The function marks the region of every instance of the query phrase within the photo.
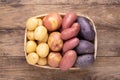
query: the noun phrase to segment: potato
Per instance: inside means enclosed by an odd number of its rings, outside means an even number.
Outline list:
[[[43,66],[47,64],[47,58],[45,57],[46,58],[41,58],[38,60],[38,64],[41,66]]]
[[[49,47],[47,43],[41,43],[37,46],[36,50],[37,54],[41,57],[43,57],[41,58],[47,57],[47,56],[49,52]]]
[[[38,18],[38,25],[41,26],[43,25],[43,23],[42,19]]]
[[[60,51],[62,48],[63,44],[63,40],[61,38],[61,33],[59,32],[54,32],[50,33],[50,35],[48,39],[48,44],[52,52],[53,51]]]
[[[28,40],[34,40],[34,32],[32,31],[27,31],[27,36]]]
[[[45,38],[44,38],[42,42],[47,42],[48,38],[48,33]]]
[[[36,49],[37,45],[35,41],[28,41],[26,44],[26,52],[29,53],[34,52]]]
[[[47,30],[44,26],[40,26],[36,28],[34,32],[35,41],[36,40],[37,40],[41,42],[43,41],[47,34]]]
[[[48,39],[48,33],[45,38],[41,41],[38,41],[38,45],[39,44],[43,42],[46,43]]]
[[[83,68],[88,67],[93,64],[94,60],[94,55],[90,54],[86,54],[86,55],[79,56],[76,61],[75,66],[78,67]]]
[[[73,66],[76,60],[77,56],[76,52],[74,50],[70,50],[66,52],[63,57],[60,63],[60,69],[64,71],[67,70]]]
[[[68,28],[62,31],[61,33],[61,37],[63,40],[67,40],[72,38],[76,36],[77,36],[78,32],[79,34],[80,29],[80,25],[78,23],[74,23],[71,28]]]
[[[73,38],[65,42],[63,46],[63,53],[67,51],[76,47],[79,43],[79,39],[75,37],[76,38]]]
[[[68,13],[64,16],[62,26],[62,30],[66,29],[72,26],[72,25],[75,21],[77,19],[77,15],[75,13],[71,12]]]
[[[34,17],[32,17],[28,19],[26,23],[26,28],[31,31],[35,30],[35,29],[39,24],[38,19]]]
[[[62,58],[61,54],[58,52],[50,52],[49,56],[48,57],[48,63],[50,66],[56,68],[54,67],[59,67],[60,62]]]
[[[31,53],[27,55],[26,59],[28,63],[33,65],[37,63],[39,59],[39,56],[34,52]]]
[[[81,28],[79,34],[79,39],[81,35],[84,39],[91,41],[94,40],[95,36],[95,31],[94,31],[92,26],[88,20],[86,18],[82,17],[79,16],[77,19],[77,21],[80,25]]]
[[[55,13],[51,13],[53,14],[50,14],[44,17],[43,22],[48,31],[53,31],[58,30],[61,26],[62,22],[62,18],[59,14]]]
[[[78,45],[75,50],[76,50],[77,53],[80,54],[93,53],[94,51],[94,45],[88,41],[84,40],[80,40],[79,44]]]

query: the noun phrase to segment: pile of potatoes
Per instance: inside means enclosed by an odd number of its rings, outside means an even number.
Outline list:
[[[77,14],[73,12],[70,12],[64,15],[64,16],[57,13],[53,13],[49,14],[44,17],[32,17],[28,19],[26,23],[27,33],[26,32],[27,41],[25,45],[25,47],[27,54],[26,59],[28,63],[33,65],[48,66],[55,68],[59,68],[62,70],[68,70],[72,67],[86,67],[90,65],[94,62],[94,46],[93,41],[94,43],[95,33],[93,27],[90,21],[86,18],[81,16],[77,16]]]

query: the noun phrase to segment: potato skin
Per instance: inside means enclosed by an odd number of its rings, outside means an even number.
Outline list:
[[[67,51],[76,47],[79,43],[79,39],[76,37],[74,38],[73,38],[65,42],[63,46],[63,53]]]
[[[78,54],[82,54],[93,53],[94,51],[94,46],[91,42],[84,40],[80,40],[80,41],[76,48],[75,49]]]
[[[80,25],[78,23],[74,23],[71,28],[68,28],[62,31],[61,33],[61,37],[63,40],[67,40],[72,38],[76,36],[77,36],[78,32],[79,34],[80,29]]]
[[[47,43],[41,43],[37,46],[36,50],[37,54],[42,58],[47,57],[49,53],[49,47]]]
[[[77,19],[77,21],[80,25],[81,28],[79,34],[79,38],[81,36],[85,39],[90,41],[94,40],[95,36],[95,32],[92,27],[92,26],[86,18],[82,17],[79,16]]]
[[[36,41],[37,40],[41,42],[43,41],[47,34],[47,29],[43,26],[39,26],[35,29],[34,33],[34,37]]]
[[[39,58],[39,56],[34,52],[30,53],[26,56],[27,63],[28,62],[30,64],[34,65],[38,62]]]
[[[61,54],[58,52],[50,52],[50,54],[48,56],[48,63],[50,66],[56,68],[54,67],[59,67],[60,63],[60,62],[62,58]]]
[[[35,40],[34,37],[34,32],[32,31],[27,31],[26,35],[28,40]]]
[[[48,44],[52,52],[53,51],[60,51],[62,48],[63,44],[63,40],[61,38],[61,33],[59,32],[53,32],[51,33],[50,34],[48,40]]]
[[[37,43],[39,44],[43,42],[46,43],[48,40],[48,33],[47,33],[44,39],[41,41],[38,40]]]
[[[55,13],[52,13],[44,17],[43,22],[43,23],[49,32],[50,31],[54,31],[60,28],[62,24],[62,18],[59,14]]]
[[[35,52],[37,45],[35,41],[27,41],[26,46],[26,51],[28,54],[32,52]]]
[[[79,56],[76,61],[75,66],[78,67],[85,68],[83,67],[88,67],[93,64],[94,60],[94,55],[90,54],[86,54],[86,55]]]
[[[63,30],[68,28],[72,26],[72,25],[75,21],[77,19],[77,15],[73,12],[70,12],[68,13],[64,16],[62,24],[62,28]]]
[[[60,69],[64,71],[67,70],[73,66],[76,60],[77,56],[75,51],[74,50],[70,50],[66,52],[63,57],[60,63]]]
[[[38,18],[37,17],[39,26],[42,26],[43,24],[43,22],[41,18]]]
[[[33,17],[29,18],[26,22],[26,26],[27,30],[31,31],[35,30],[35,29],[39,24],[39,22],[37,18]]]
[[[38,65],[43,66],[47,64],[47,58],[46,57],[44,58],[39,58],[38,63],[37,61]]]

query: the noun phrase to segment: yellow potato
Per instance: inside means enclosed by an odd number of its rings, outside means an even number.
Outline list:
[[[46,57],[44,58],[40,58],[38,62],[39,65],[43,66],[47,64],[47,58]]]
[[[45,38],[44,38],[42,42],[47,42],[48,38],[48,33]]]
[[[34,40],[34,32],[32,31],[27,31],[27,38],[30,40]]]
[[[47,30],[44,26],[40,26],[36,28],[34,32],[34,36],[35,40],[39,40],[40,42],[43,41],[43,40],[47,34]]]
[[[41,20],[39,17],[38,22],[39,26],[42,26],[43,24],[42,18]]]
[[[32,17],[28,19],[26,23],[26,25],[27,29],[31,31],[34,30],[35,30],[36,27],[38,27],[39,23],[38,19],[34,17]]]
[[[29,53],[36,51],[36,49],[37,45],[35,41],[28,41],[26,44],[26,52]]]
[[[46,43],[48,39],[48,33],[42,41],[38,41],[38,45],[39,44],[43,42]]]
[[[33,65],[37,63],[39,59],[39,56],[35,53],[33,52],[29,54],[28,55],[26,58],[26,59],[29,64],[33,64]]]
[[[37,46],[36,51],[39,56],[43,58],[47,56],[49,52],[49,48],[48,44],[44,43],[41,43]]]

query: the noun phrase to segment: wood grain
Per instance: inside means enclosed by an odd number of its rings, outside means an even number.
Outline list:
[[[24,42],[24,34],[25,30],[0,30],[0,37],[1,35],[0,44],[0,49],[1,53],[0,51],[1,56],[24,56],[24,52],[23,50],[24,44],[23,46]],[[98,47],[97,56],[120,56],[119,51],[120,53],[120,40],[119,42],[120,36],[119,37],[120,33],[120,30],[97,30],[98,36]]]
[[[119,38],[120,40],[120,36],[118,35],[120,35],[120,31],[118,30],[97,30],[98,34],[98,52],[97,56],[120,56],[120,52],[119,54],[120,50],[120,44],[119,46],[120,43]]]
[[[44,5],[44,8],[43,5],[21,5],[23,6],[15,5],[10,5],[12,6],[5,5],[1,5],[0,8],[1,11],[2,9],[2,12],[0,12],[0,29],[24,29],[25,27],[25,23],[28,18],[34,16],[46,13],[55,12],[65,12],[74,11],[79,14],[81,13],[88,16],[93,19],[96,25],[96,28],[99,29],[107,30],[111,30],[115,29],[116,30],[120,29],[119,24],[120,26],[120,15],[117,13],[120,13],[120,6],[113,5],[111,6],[101,5],[100,7],[99,5],[95,6],[83,5],[85,6],[78,5],[80,6],[64,5]]]
[[[101,80],[120,80],[120,0],[0,0],[0,80],[52,80]],[[97,29],[98,37],[98,45],[97,58],[94,64],[90,67],[89,68],[72,71],[65,71],[65,72],[58,70],[52,70],[35,67],[27,64],[24,56],[24,52],[23,47],[24,39],[25,21],[30,17],[46,13],[55,12],[70,12],[68,11],[73,11],[79,14],[81,13],[88,16],[94,20]]]
[[[74,80],[72,79],[77,80],[118,80],[120,79],[119,75],[120,77],[120,65],[119,60],[120,62],[120,57],[97,57],[97,59],[93,66],[85,69],[70,71],[65,71],[65,72],[58,70],[52,70],[40,68],[35,67],[27,64],[24,57],[0,57],[0,63],[2,63],[2,65],[0,65],[1,73],[0,72],[1,77],[0,75],[0,80],[22,80],[20,79],[25,80],[34,80],[38,79],[43,80],[41,79],[48,80],[66,80],[70,79],[68,80]]]
[[[0,0],[0,3],[3,4],[36,4],[47,5],[45,4],[54,5],[59,5],[57,4],[62,5],[69,5],[67,4],[71,5],[70,4],[74,5],[78,4],[76,5],[119,5],[120,4],[120,0]]]
[[[23,49],[24,35],[24,31],[20,30],[0,30],[0,37],[1,35],[0,44],[0,49],[1,53],[0,51],[0,56],[6,56],[11,54],[11,56],[14,55],[14,56],[19,55],[25,55],[22,53],[24,53]]]

